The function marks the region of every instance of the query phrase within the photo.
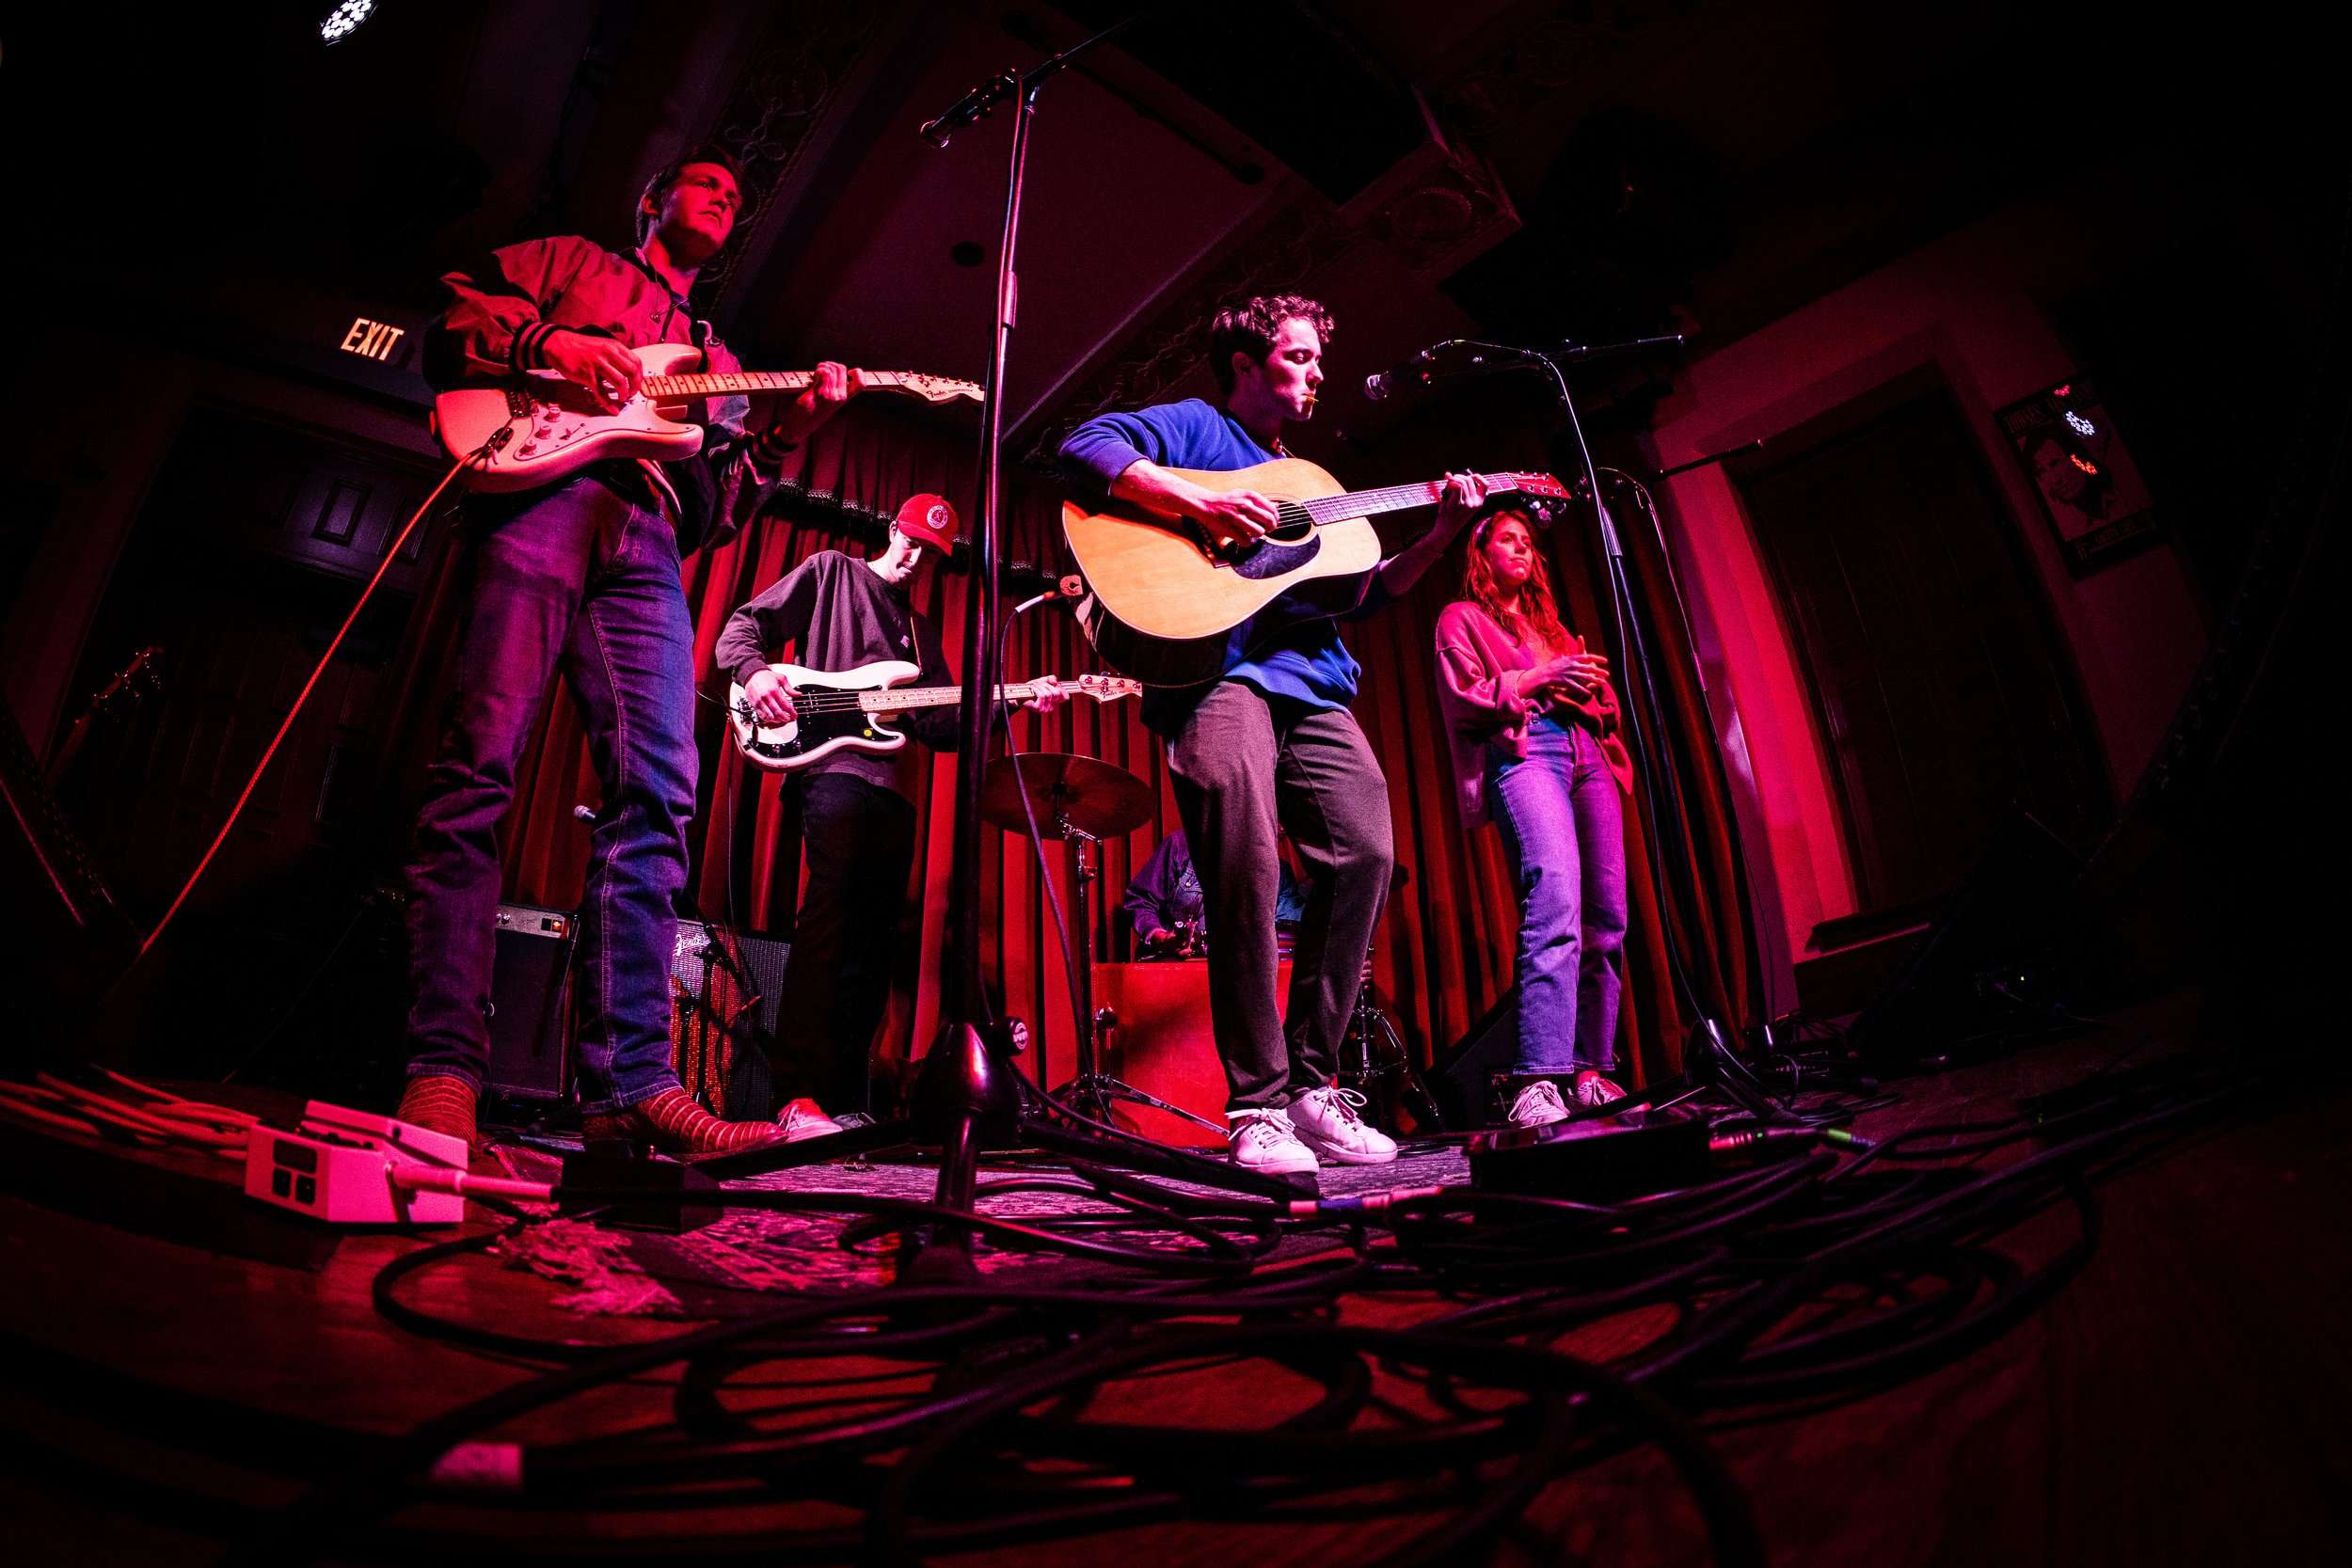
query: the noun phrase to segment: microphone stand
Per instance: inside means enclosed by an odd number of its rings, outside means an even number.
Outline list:
[[[1783,1113],[1731,1049],[1731,1033],[1703,999],[1686,968],[1673,925],[1677,911],[1686,933],[1698,933],[1698,871],[1687,833],[1686,797],[1671,743],[1666,740],[1656,673],[1627,569],[1624,547],[1562,367],[1563,362],[1680,347],[1682,335],[1666,335],[1605,345],[1567,345],[1561,350],[1542,351],[1458,340],[1452,345],[1479,349],[1471,372],[1538,367],[1550,373],[1576,444],[1606,561],[1611,610],[1632,720],[1626,728],[1650,828],[1649,872],[1658,907],[1669,923],[1664,943],[1672,983],[1691,1022],[1683,1045],[1683,1078],[1688,1084],[1716,1087],[1750,1115],[1772,1120]],[[1735,853],[1744,857],[1736,821],[1729,824]],[[1707,728],[1710,742],[1718,733],[1710,710]],[[1668,819],[1677,825],[1673,834],[1660,830]],[[1701,703],[1712,706],[1702,683]],[[1487,364],[1488,355],[1501,356],[1502,363]]]
[[[976,88],[919,131],[925,140],[944,149],[952,132],[984,118],[1000,103],[1015,101],[989,364],[982,407],[977,517],[964,634],[961,742],[954,800],[946,1017],[922,1063],[911,1099],[910,1121],[916,1135],[943,1148],[935,1200],[941,1208],[969,1212],[974,1205],[978,1157],[984,1147],[1006,1147],[1025,1133],[1035,1142],[1067,1146],[1075,1135],[1055,1128],[1050,1138],[1024,1117],[1018,1073],[999,1053],[1009,1050],[984,983],[980,942],[982,788],[1002,649],[1000,562],[1001,435],[1007,358],[1019,306],[1016,258],[1027,152],[1040,95],[1046,82],[1150,14],[1142,10],[1022,72],[1008,71]],[[908,1284],[976,1281],[968,1230],[950,1223],[932,1227],[902,1275]],[[1182,1175],[1233,1187],[1252,1175],[1218,1162],[1184,1159]],[[1088,1153],[1101,1159],[1111,1146],[1088,1139]],[[1273,1179],[1258,1178],[1246,1185],[1263,1191]]]

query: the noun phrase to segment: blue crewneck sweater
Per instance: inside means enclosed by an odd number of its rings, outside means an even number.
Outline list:
[[[1063,443],[1059,455],[1077,482],[1106,497],[1117,477],[1143,458],[1165,467],[1210,471],[1244,469],[1288,454],[1261,447],[1231,414],[1197,398],[1125,413],[1102,414],[1079,426]],[[1345,709],[1357,694],[1361,669],[1346,648],[1332,619],[1286,594],[1232,631],[1228,641],[1221,679],[1243,681],[1263,693],[1317,709]],[[1150,689],[1143,700],[1143,717],[1149,728],[1173,736],[1210,687]],[[1356,619],[1382,608],[1389,599],[1376,572],[1369,577],[1363,595],[1343,619]]]

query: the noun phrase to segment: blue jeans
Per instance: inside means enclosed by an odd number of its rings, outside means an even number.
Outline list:
[[[535,726],[550,672],[561,667],[583,723],[605,801],[593,833],[575,952],[574,991],[583,1112],[617,1111],[678,1085],[671,1064],[670,963],[675,936],[674,898],[684,885],[696,777],[692,628],[682,591],[676,534],[667,518],[584,475],[520,504],[471,503],[463,536],[466,607],[458,639],[456,682],[438,756],[429,771],[409,867],[412,1076],[454,1076],[480,1089],[487,1069],[487,1020],[501,872],[498,830],[514,798],[516,763]]]
[[[1531,722],[1527,757],[1517,759],[1498,745],[1487,748],[1486,787],[1493,816],[1501,828],[1522,908],[1516,958],[1518,1006],[1518,1072],[1543,1073],[1611,1069],[1619,1011],[1627,911],[1622,814],[1618,789],[1597,741],[1582,729],[1545,716]]]

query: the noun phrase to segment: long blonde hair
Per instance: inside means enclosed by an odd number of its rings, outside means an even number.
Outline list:
[[[1532,631],[1544,647],[1555,652],[1566,652],[1571,639],[1559,616],[1545,555],[1531,547],[1532,573],[1518,594],[1516,610],[1505,610],[1484,549],[1495,530],[1504,520],[1516,520],[1528,532],[1532,547],[1534,529],[1525,512],[1515,509],[1499,511],[1479,521],[1473,529],[1464,565],[1463,593],[1514,639],[1525,642]]]

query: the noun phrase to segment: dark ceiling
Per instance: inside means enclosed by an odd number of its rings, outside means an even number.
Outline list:
[[[2256,89],[2220,62],[2262,58],[2270,42],[2247,29],[2194,37],[2026,7],[1834,0],[1328,0],[1173,3],[1049,89],[1038,120],[1022,250],[1023,313],[1009,384],[1009,422],[1034,432],[1105,401],[1204,386],[1182,325],[1233,288],[1311,287],[1341,313],[1331,370],[1344,389],[1421,341],[1475,328],[1534,340],[1691,328],[1704,351],[2023,191],[2073,182],[2093,202],[2195,166],[2206,181],[2294,194],[2318,169],[2340,182],[2342,145],[2330,96],[2293,88],[2291,48]],[[1003,113],[934,150],[914,129],[978,80],[1071,43],[1128,8],[1122,0],[1069,0],[1060,8],[901,0],[644,5],[641,0],[386,0],[348,41],[327,48],[316,35],[327,0],[231,6],[55,10],[0,39],[0,84],[20,224],[21,296],[55,301],[20,328],[124,309],[308,341],[358,310],[419,324],[434,309],[437,272],[482,247],[556,230],[623,241],[635,190],[678,144],[712,135],[746,150],[758,200],[706,289],[707,306],[747,362],[781,368],[820,357],[977,377],[982,366],[1009,133]],[[1375,430],[1379,413],[1345,389],[1333,420]]]

